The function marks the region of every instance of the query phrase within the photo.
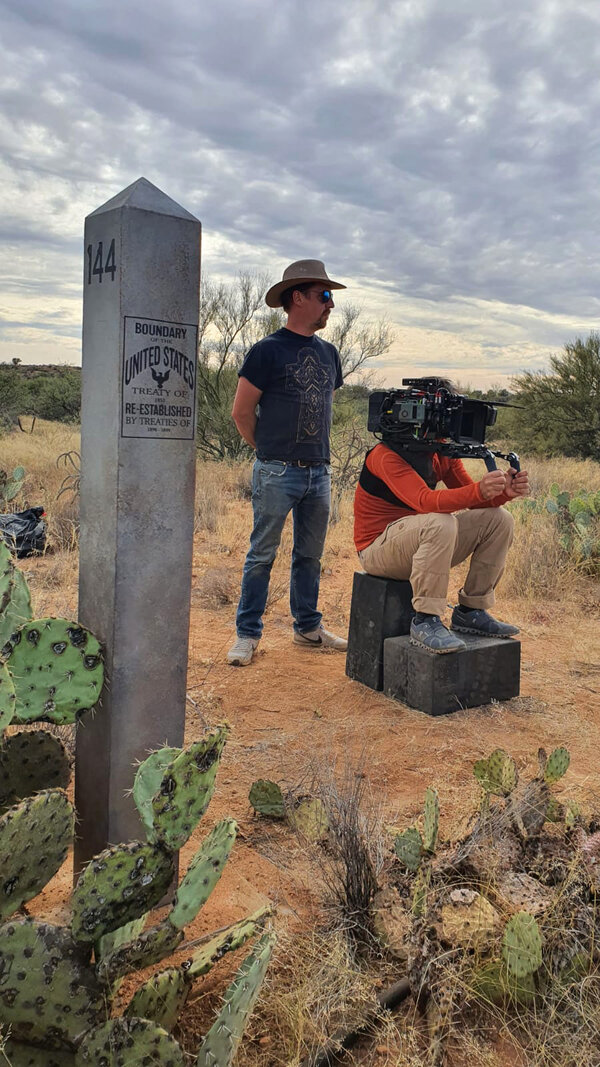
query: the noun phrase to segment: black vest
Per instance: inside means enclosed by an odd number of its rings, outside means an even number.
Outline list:
[[[368,494],[409,511],[414,512],[413,508],[396,495],[382,479],[372,473],[367,466],[367,459],[373,448],[366,455],[359,479],[359,485]],[[438,481],[433,465],[433,452],[412,452],[397,450],[385,443],[390,450],[395,452],[423,479],[430,489],[435,489]]]

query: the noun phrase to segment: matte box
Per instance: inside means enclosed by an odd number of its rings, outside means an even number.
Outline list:
[[[377,577],[361,572],[354,573],[346,664],[346,675],[375,690],[383,690],[383,647],[385,639],[409,633],[414,611],[412,604],[412,590],[410,582]]]
[[[444,715],[465,708],[480,706],[494,701],[504,701],[520,695],[520,642],[513,639],[486,638],[462,633],[459,635],[467,646],[465,650],[444,654],[435,654],[412,644],[407,636],[387,638],[384,643],[383,687],[386,695],[432,716]]]

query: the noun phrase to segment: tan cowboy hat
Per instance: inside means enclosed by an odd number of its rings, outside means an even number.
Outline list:
[[[331,289],[343,289],[347,287],[341,283],[331,280],[327,275],[323,261],[317,260],[302,260],[291,263],[283,272],[282,280],[271,287],[265,297],[265,301],[268,306],[274,308],[281,306],[281,294],[287,289],[293,286],[310,282],[323,282]]]

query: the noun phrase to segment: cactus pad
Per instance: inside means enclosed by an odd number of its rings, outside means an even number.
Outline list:
[[[157,840],[171,851],[176,851],[184,845],[207,808],[213,793],[219,761],[228,733],[228,726],[222,725],[208,731],[204,738],[183,751],[167,767],[158,791],[152,802],[153,824]]]
[[[154,842],[156,838],[153,819],[152,801],[159,789],[166,770],[170,763],[181,753],[181,749],[164,747],[151,753],[139,766],[136,772],[133,788],[133,797],[149,841]]]
[[[32,608],[30,592],[24,576],[20,569],[10,563],[10,571],[4,570],[4,576],[0,573],[0,649],[4,647],[16,630],[32,619]],[[0,572],[2,571],[2,563],[0,559]],[[4,596],[8,587],[8,595]],[[5,601],[5,608],[1,607]]]
[[[73,891],[72,904],[72,931],[75,938],[82,941],[95,941],[105,934],[117,929],[156,905],[166,893],[174,876],[174,866],[172,857],[159,848],[148,843],[132,842],[111,847],[94,857],[82,872]]]
[[[159,963],[173,952],[183,939],[183,932],[174,927],[168,920],[146,930],[138,936],[109,952],[97,963],[96,970],[100,980],[112,985],[129,972]]]
[[[0,663],[0,735],[12,720],[15,712],[16,702],[16,696],[14,686],[8,670],[4,664]],[[4,793],[4,787],[0,778],[0,793]]]
[[[78,1064],[99,1067],[184,1067],[184,1058],[180,1046],[166,1031],[152,1022],[138,1018],[113,1019],[85,1035],[78,1054]]]
[[[515,762],[503,749],[496,749],[488,758],[477,761],[474,766],[474,774],[485,791],[500,796],[508,796],[516,786],[518,779],[518,774]]]
[[[236,838],[237,824],[233,819],[226,819],[219,822],[198,850],[177,890],[169,920],[177,929],[182,929],[195,918],[197,913],[206,901],[220,877]]]
[[[313,797],[303,797],[296,806],[288,812],[289,823],[295,831],[311,842],[317,842],[322,840],[326,837],[329,830],[329,823],[326,810],[321,799]]]
[[[411,827],[396,836],[394,843],[394,849],[400,861],[411,871],[417,871],[420,865],[423,846],[422,839],[418,829]]]
[[[487,1004],[491,1003],[500,1004],[504,1002],[511,1002],[517,1005],[530,1005],[534,999],[536,991],[535,979],[533,974],[528,974],[518,977],[508,972],[500,961],[492,960],[485,964],[475,972],[471,985],[473,992]]]
[[[92,634],[77,624],[63,619],[45,618],[27,623],[11,637],[2,650],[2,655],[12,677],[17,697],[15,717],[23,722],[44,720],[60,724],[73,723],[79,714],[94,706],[100,694],[104,674],[100,645]]]
[[[170,967],[147,980],[137,989],[125,1011],[125,1016],[147,1019],[169,1031],[173,1029],[183,1009],[190,990],[190,985],[183,967]]]
[[[66,858],[72,841],[74,826],[74,810],[64,793],[58,789],[40,793],[7,810],[0,819],[0,919],[11,915],[25,902],[36,896],[58,870]]]
[[[57,788],[66,789],[69,784],[71,776],[71,763],[62,741],[45,730],[19,731],[6,738],[0,750],[0,780],[3,784],[0,788],[6,788],[7,795],[19,799],[43,790]]]
[[[544,769],[544,779],[547,783],[551,784],[559,780],[567,771],[570,761],[570,752],[564,747],[558,747],[549,756]]]
[[[239,921],[209,940],[197,950],[189,964],[187,974],[190,979],[208,973],[212,966],[228,952],[237,950],[248,940],[261,930],[266,920],[272,913],[272,908],[268,906],[260,909],[251,915]]]
[[[439,824],[439,801],[437,791],[431,787],[427,788],[425,796],[424,815],[423,838],[423,847],[428,852],[433,853],[436,847]]]
[[[277,819],[284,819],[286,813],[282,790],[278,784],[272,781],[260,779],[254,782],[251,787],[248,798],[252,807],[257,814]]]
[[[2,1067],[44,1067],[76,1067],[76,1053],[65,1051],[55,1051],[39,1048],[9,1039],[2,1048],[6,1060]]]
[[[96,1025],[104,1016],[106,991],[97,980],[94,970],[89,964],[87,951],[75,942],[67,929],[37,922],[28,918],[17,922],[8,922],[0,927],[0,1023],[10,1026],[11,1038],[44,1043],[46,1047],[61,1048],[72,1043],[84,1030]]]
[[[504,932],[502,953],[509,972],[517,978],[521,978],[536,971],[542,964],[542,940],[538,925],[534,917],[526,912],[519,912],[508,921]]]
[[[243,962],[234,980],[225,992],[223,1007],[217,1019],[201,1043],[195,1067],[230,1067],[233,1061],[242,1037],[245,1026],[261,988],[275,941],[275,934],[268,933],[263,935],[251,954]]]

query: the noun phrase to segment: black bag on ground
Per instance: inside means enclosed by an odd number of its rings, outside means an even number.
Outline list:
[[[43,551],[45,546],[47,525],[43,518],[44,508],[40,506],[27,509],[21,512],[6,514],[0,514],[0,536],[11,550],[19,559]]]

